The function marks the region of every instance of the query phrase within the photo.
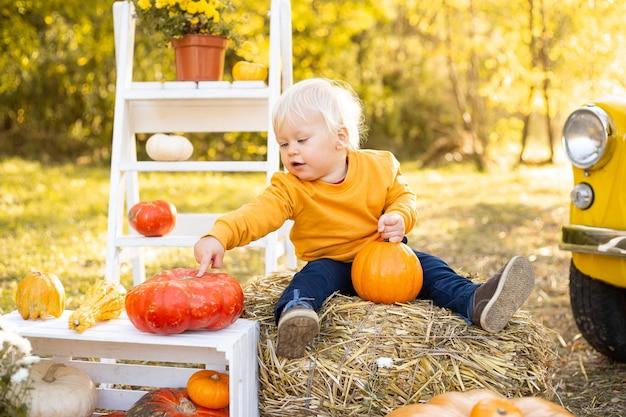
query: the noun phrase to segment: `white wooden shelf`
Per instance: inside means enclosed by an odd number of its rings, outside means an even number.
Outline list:
[[[202,98],[198,97],[190,98],[167,98],[163,96],[152,98],[134,98],[125,100],[131,122],[130,129],[136,133],[157,132],[228,132],[232,131],[243,132],[260,132],[269,130],[269,123],[268,119],[269,107],[268,99],[222,98]]]
[[[114,241],[114,245],[121,247],[187,247],[192,246],[199,238],[203,232],[210,229],[219,214],[208,214],[186,213],[178,216],[177,223],[174,229],[170,234],[160,237],[147,237],[140,235],[133,231],[127,235],[117,236]],[[287,222],[276,232],[281,239],[285,239],[291,226],[291,222]],[[248,244],[248,247],[265,247],[267,243],[266,237]],[[278,256],[285,254],[285,245],[281,245],[278,249]]]
[[[233,82],[223,81],[203,81],[199,82],[187,81],[173,81],[169,82],[132,82],[126,99],[150,99],[155,98],[178,99],[229,99],[233,98],[244,99],[267,99],[270,94],[270,90],[266,83],[262,81],[237,81]]]
[[[162,237],[154,237],[132,236],[123,236],[116,238],[115,243],[117,245],[125,247],[191,247],[198,239],[200,235],[184,235],[174,236],[170,235]],[[264,247],[266,243],[262,238],[260,240],[250,243],[247,247]]]
[[[81,333],[68,329],[68,320],[73,311],[65,311],[61,317],[44,320],[23,320],[16,310],[2,317],[17,326],[19,334],[30,341],[33,353],[43,357],[44,361],[61,362],[78,368],[87,373],[97,386],[97,409],[127,410],[147,392],[145,387],[184,387],[189,377],[199,369],[210,369],[229,373],[230,416],[245,417],[258,417],[257,346],[259,323],[241,318],[227,328],[217,331],[196,330],[168,336],[141,332],[135,328],[124,313],[118,318],[107,321],[98,321],[95,326]]]
[[[208,171],[215,172],[267,172],[268,164],[266,161],[184,161],[180,162],[176,161],[138,161],[132,162],[128,161],[120,163],[119,168],[122,171],[153,172],[204,172]]]
[[[228,132],[232,131],[247,132],[267,131],[269,127],[268,115],[271,90],[262,82],[237,82],[233,83],[227,82],[134,82],[125,93],[125,99],[129,107],[129,118],[134,121],[130,129],[136,132]],[[237,87],[251,83],[255,88]],[[189,115],[199,115],[190,119]]]

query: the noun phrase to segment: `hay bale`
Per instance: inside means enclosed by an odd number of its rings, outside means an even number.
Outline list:
[[[308,349],[305,358],[293,360],[277,357],[275,352],[276,334],[273,313],[274,306],[292,276],[288,274],[279,274],[254,280],[244,290],[246,298],[244,317],[259,321],[261,329],[259,344],[259,404],[262,416],[383,416],[399,406],[425,401],[440,393],[478,388],[488,388],[507,396],[552,396],[551,378],[558,359],[554,335],[550,330],[535,322],[524,312],[516,313],[508,327],[494,336],[475,326],[468,326],[464,320],[448,310],[436,307],[429,300],[418,300],[404,305],[384,305],[336,294],[329,299],[320,313],[321,332]]]

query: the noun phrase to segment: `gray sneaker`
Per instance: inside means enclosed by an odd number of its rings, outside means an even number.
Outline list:
[[[294,289],[293,299],[287,303],[282,312],[277,327],[277,343],[276,354],[280,356],[292,359],[303,357],[306,347],[313,339],[318,334],[320,329],[319,318],[316,312],[308,302],[314,300],[310,298],[300,297],[300,293],[298,289]]]
[[[291,359],[300,358],[304,356],[306,347],[314,338],[319,332],[320,328],[318,315],[312,308],[301,306],[297,306],[291,308],[283,313],[279,320],[277,331],[277,344],[276,355]]]
[[[505,327],[513,315],[521,306],[529,296],[533,288],[535,280],[534,268],[528,260],[521,256],[515,256],[497,273],[475,291],[474,297],[472,322],[488,332],[497,333]]]

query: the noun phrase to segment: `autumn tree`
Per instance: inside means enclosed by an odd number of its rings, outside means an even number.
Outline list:
[[[626,3],[609,0],[403,0],[326,2],[318,0],[292,0],[294,80],[318,76],[341,79],[352,84],[363,100],[369,128],[367,147],[389,149],[405,160],[419,160],[426,165],[470,160],[481,170],[504,155],[505,163],[553,160],[563,118],[576,107],[597,95],[624,93],[625,56],[619,48],[626,43],[621,17],[626,15]],[[0,0],[0,154],[56,160],[108,161],[115,94],[115,64],[111,2],[86,3],[75,0]],[[242,47],[228,52],[226,78],[233,63],[241,58],[268,63],[268,12],[270,1],[256,2],[234,0],[241,18]],[[145,35],[139,26],[135,48],[134,80],[169,80],[174,78],[173,52],[164,39]],[[222,154],[247,156],[264,152],[262,136],[227,134],[202,141],[206,159]]]

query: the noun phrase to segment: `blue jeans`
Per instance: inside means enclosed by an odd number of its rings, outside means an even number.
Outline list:
[[[294,290],[298,289],[300,298],[308,298],[306,302],[318,311],[329,296],[338,291],[342,294],[351,296],[356,294],[351,281],[351,270],[352,264],[324,258],[308,262],[300,271],[296,273],[276,304],[274,314],[277,323],[286,304],[294,298]],[[430,254],[414,251],[420,261],[423,271],[423,286],[417,298],[424,299],[431,299],[439,307],[451,309],[470,322],[473,310],[473,297],[475,290],[481,285],[473,283],[465,277],[459,275],[450,268],[442,259]]]

